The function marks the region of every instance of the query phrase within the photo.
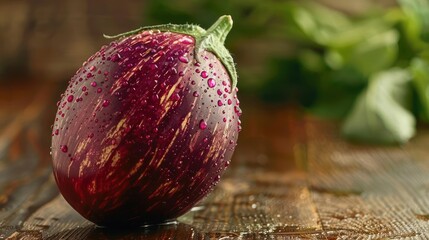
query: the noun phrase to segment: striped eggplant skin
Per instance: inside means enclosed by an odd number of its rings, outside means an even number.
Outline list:
[[[241,112],[237,95],[237,89],[231,90],[231,82],[227,70],[213,53],[201,50],[198,63],[194,55],[195,39],[191,36],[177,33],[153,31],[146,31],[113,42],[103,47],[86,61],[71,80],[58,105],[58,109],[53,128],[51,150],[54,176],[61,193],[68,203],[83,216],[97,225],[119,227],[158,223],[173,219],[183,214],[210,192],[219,180],[222,173],[229,164],[236,144],[240,126],[239,116]]]

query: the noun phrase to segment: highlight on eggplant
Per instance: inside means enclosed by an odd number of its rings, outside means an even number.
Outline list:
[[[223,44],[232,26],[231,16],[223,16],[208,31],[195,25],[177,25],[171,24],[146,27],[116,36],[115,40],[102,48],[87,60],[71,79],[65,92],[58,103],[58,109],[53,127],[51,148],[54,176],[61,193],[69,204],[84,217],[98,225],[117,227],[159,223],[174,219],[186,212],[213,189],[220,179],[223,172],[230,163],[241,127],[240,117],[241,113],[236,87],[237,75],[232,57]]]

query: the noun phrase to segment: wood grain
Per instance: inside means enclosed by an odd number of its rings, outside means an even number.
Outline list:
[[[429,129],[420,126],[419,135],[407,145],[392,147],[368,146],[345,142],[338,134],[338,122],[324,121],[302,115],[292,107],[270,107],[243,100],[243,119],[244,129],[241,133],[238,147],[230,168],[212,193],[189,212],[172,223],[154,226],[146,226],[136,229],[110,229],[97,227],[84,219],[72,209],[59,194],[51,173],[51,162],[49,154],[50,136],[50,125],[53,120],[56,99],[62,87],[47,83],[30,83],[25,86],[16,85],[0,86],[0,239],[232,239],[429,239],[429,148]]]
[[[424,216],[428,212],[429,202],[424,194],[427,190],[429,158],[414,154],[416,146],[429,143],[429,132],[422,130],[420,135],[409,144],[401,147],[380,147],[357,145],[344,142],[337,134],[338,130],[333,124],[326,124],[319,122],[309,122],[307,129],[311,140],[308,144],[309,168],[309,186],[321,220],[323,229],[328,232],[332,232],[336,237],[345,238],[379,239],[383,238],[392,239],[401,239],[405,238],[424,239],[429,237],[429,225]]]

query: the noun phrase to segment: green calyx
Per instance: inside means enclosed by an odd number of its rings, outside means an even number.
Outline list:
[[[230,76],[232,83],[232,89],[235,89],[237,82],[237,74],[234,62],[232,57],[228,50],[225,48],[224,43],[227,35],[231,29],[233,24],[232,18],[228,15],[224,15],[219,18],[209,29],[205,30],[197,25],[185,24],[181,25],[171,24],[159,25],[143,27],[124,33],[113,36],[103,35],[107,38],[115,38],[129,36],[143,31],[156,30],[164,32],[172,32],[190,35],[195,38],[195,47],[194,54],[197,61],[200,62],[200,52],[205,50],[211,52],[216,55],[226,68]]]

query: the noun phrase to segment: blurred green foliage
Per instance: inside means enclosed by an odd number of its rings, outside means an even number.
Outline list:
[[[184,0],[179,2],[168,0],[152,0],[148,2],[145,14],[147,18],[145,24],[156,24],[165,22],[184,23],[198,23],[204,27],[210,26],[219,15],[228,14],[233,16],[235,26],[226,42],[227,46],[236,57],[238,65],[240,90],[267,101],[278,102],[292,102],[303,106],[314,114],[326,117],[346,119],[342,130],[345,136],[353,139],[381,143],[404,143],[414,135],[416,119],[429,121],[429,0],[398,0],[396,6],[388,8],[375,8],[358,15],[351,15],[325,6],[315,1],[237,0],[232,1]]]

